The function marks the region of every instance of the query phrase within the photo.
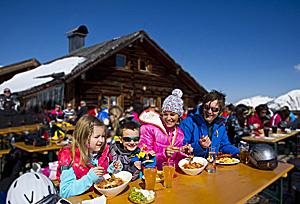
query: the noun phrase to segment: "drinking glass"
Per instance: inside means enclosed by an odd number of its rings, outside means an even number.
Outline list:
[[[157,172],[157,168],[154,166],[145,166],[144,168],[143,166],[143,171],[145,179],[145,189],[148,190],[154,190],[155,188],[156,176]]]
[[[277,126],[272,126],[272,133],[277,134]]]
[[[173,176],[175,172],[175,163],[173,162],[163,162],[162,165],[164,177],[164,187],[167,188],[172,188],[173,186]]]
[[[207,169],[208,173],[216,173],[216,147],[209,147],[208,165]]]
[[[249,144],[243,141],[242,140],[239,144],[239,150],[240,162],[246,164],[248,164],[249,160]]]
[[[268,137],[269,135],[270,128],[268,127],[264,127],[264,135]]]

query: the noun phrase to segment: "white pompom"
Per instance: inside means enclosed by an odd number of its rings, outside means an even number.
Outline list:
[[[180,98],[182,97],[183,93],[180,89],[175,89],[172,91],[172,95],[177,96]]]

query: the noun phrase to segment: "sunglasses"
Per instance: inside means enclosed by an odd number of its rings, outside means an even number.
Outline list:
[[[140,140],[140,136],[136,136],[138,137],[122,137],[122,140],[125,142],[131,142],[133,139],[134,142],[138,142]]]
[[[219,108],[211,107],[207,105],[204,106],[204,107],[207,111],[211,109],[213,113],[214,112],[218,112],[219,110]]]
[[[5,89],[4,93],[10,93],[10,91],[6,91]]]

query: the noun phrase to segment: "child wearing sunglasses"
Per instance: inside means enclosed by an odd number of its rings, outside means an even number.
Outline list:
[[[112,155],[113,159],[120,160],[123,166],[123,171],[128,171],[133,174],[132,180],[138,179],[141,172],[143,166],[151,165],[152,166],[156,166],[156,161],[155,152],[153,151],[146,152],[141,150],[139,147],[140,141],[140,126],[136,121],[129,120],[121,124],[120,128],[120,132],[119,141],[114,140],[111,144],[110,151],[111,156]]]

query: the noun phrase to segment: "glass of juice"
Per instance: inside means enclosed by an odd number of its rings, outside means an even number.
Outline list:
[[[167,188],[172,188],[173,186],[173,176],[175,172],[175,163],[173,162],[163,162],[162,165],[164,177],[164,187]]]
[[[249,144],[243,141],[242,140],[239,144],[239,150],[240,162],[246,164],[249,162],[249,154],[248,156],[249,152],[248,154],[249,150]]]
[[[157,168],[154,166],[147,166],[143,167],[143,172],[145,179],[145,189],[148,190],[154,190],[155,188],[156,176],[157,172]]]

